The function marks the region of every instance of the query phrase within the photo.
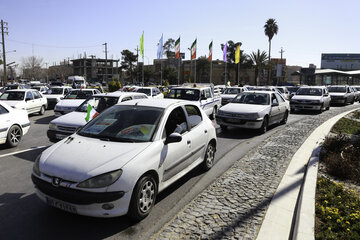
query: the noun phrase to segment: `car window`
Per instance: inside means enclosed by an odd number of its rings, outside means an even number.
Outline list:
[[[26,100],[32,100],[33,98],[33,94],[29,91],[27,92],[26,93]]]
[[[281,95],[276,93],[275,95],[278,102],[281,103],[285,102],[285,101]]]
[[[39,92],[37,91],[33,91],[34,98],[37,99],[41,98],[41,96]]]
[[[186,105],[185,108],[187,113],[190,126],[190,129],[194,128],[196,126],[200,123],[201,123],[202,119],[201,113],[199,109],[195,106],[191,105]]]
[[[125,97],[120,101],[123,102],[128,101],[133,99],[130,97]]]
[[[100,113],[106,109],[118,103],[119,97],[115,97],[99,96],[94,96],[96,97],[91,97],[84,101],[76,110],[78,112],[87,112],[88,106],[89,103],[98,113]]]
[[[4,107],[1,105],[0,106],[0,114],[4,114],[8,113],[8,110]]]
[[[207,98],[211,98],[211,94],[210,89],[205,89],[205,97]]]
[[[166,132],[164,134],[167,138],[171,133],[175,133],[174,132],[182,134],[186,132],[187,130],[187,126],[185,114],[182,108],[180,107],[178,107],[172,111],[167,119],[164,131]]]
[[[24,100],[25,94],[24,92],[7,92],[3,93],[0,97],[0,100]]]
[[[275,95],[276,94],[272,94],[272,104],[278,104],[278,101]]]

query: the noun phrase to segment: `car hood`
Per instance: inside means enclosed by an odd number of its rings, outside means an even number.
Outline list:
[[[71,112],[69,113],[59,117],[51,121],[51,123],[53,123],[57,125],[62,125],[73,126],[80,127],[78,126],[83,126],[87,123],[85,119],[87,114],[88,113],[82,112],[78,112],[74,111],[76,112]]]
[[[49,98],[59,98],[59,100],[62,96],[63,98],[63,95],[51,94],[43,94],[44,97]]]
[[[299,95],[294,95],[292,98],[292,100],[321,100],[322,98],[322,96],[315,96]]]
[[[126,143],[102,141],[98,139],[83,137],[76,134],[72,134],[73,140],[71,138],[67,138],[45,150],[42,154],[40,162],[40,171],[45,174],[51,176],[55,176],[68,181],[80,182],[97,175],[122,168],[126,163],[130,161],[149,146],[152,142],[140,143]]]
[[[262,105],[248,104],[230,103],[220,108],[220,110],[228,112],[232,112],[247,113],[257,113],[262,111],[270,107],[269,105]]]
[[[232,99],[236,97],[238,95],[236,94],[221,94],[221,98],[228,99]]]
[[[343,92],[339,92],[341,93],[337,92],[329,92],[330,96],[344,96],[348,93]]]
[[[14,107],[19,107],[23,105],[24,103],[24,101],[18,100],[4,100],[4,102],[10,106],[16,108]]]
[[[77,107],[87,99],[62,99],[64,100],[60,100],[57,104],[58,107]]]

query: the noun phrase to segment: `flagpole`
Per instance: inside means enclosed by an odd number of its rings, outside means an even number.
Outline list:
[[[160,85],[162,85],[163,81],[163,74],[162,63],[162,59],[160,59],[161,63],[161,80]],[[165,85],[165,84],[164,83],[164,85]]]
[[[177,84],[179,87],[180,83],[180,64],[181,54],[180,45],[180,41],[179,44],[179,51],[178,66],[178,84]],[[179,36],[179,40],[180,38],[182,36]]]
[[[196,84],[196,57],[195,59],[195,71],[194,76],[195,74],[194,81]]]
[[[227,83],[227,61],[225,61],[225,87]]]
[[[238,75],[237,78],[238,76],[237,82],[238,87],[239,85],[239,80],[240,76],[239,78],[240,72],[240,61],[238,64]]]
[[[195,80],[194,78],[195,84],[197,79],[196,78],[196,64],[197,60],[196,56],[197,50],[197,38],[196,36],[195,43],[196,41],[195,50]]]

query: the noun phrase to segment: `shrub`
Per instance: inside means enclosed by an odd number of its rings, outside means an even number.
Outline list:
[[[339,133],[356,134],[360,134],[360,122],[347,118],[341,118],[333,127],[331,131],[335,133]]]
[[[353,141],[341,134],[340,134],[335,137],[327,137],[324,142],[320,157],[320,161],[324,163],[327,172],[331,175],[344,179],[348,179],[360,184],[360,162],[359,158],[360,154],[360,139]]]
[[[338,184],[326,178],[320,177],[317,183],[316,200],[315,208],[316,210],[315,235],[315,239],[360,239],[360,200],[356,195],[353,190],[348,191],[344,189],[341,183]]]

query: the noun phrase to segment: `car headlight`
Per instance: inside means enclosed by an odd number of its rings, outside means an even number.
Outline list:
[[[56,124],[54,123],[49,123],[49,129],[52,130],[56,130]]]
[[[41,155],[42,154],[39,154],[36,159],[33,166],[33,171],[36,175],[41,176],[41,172],[39,166]]]
[[[122,170],[120,169],[118,170],[117,170],[99,175],[86,180],[78,184],[77,187],[84,188],[102,188],[108,186],[112,184],[116,181],[118,180],[122,173]]]

